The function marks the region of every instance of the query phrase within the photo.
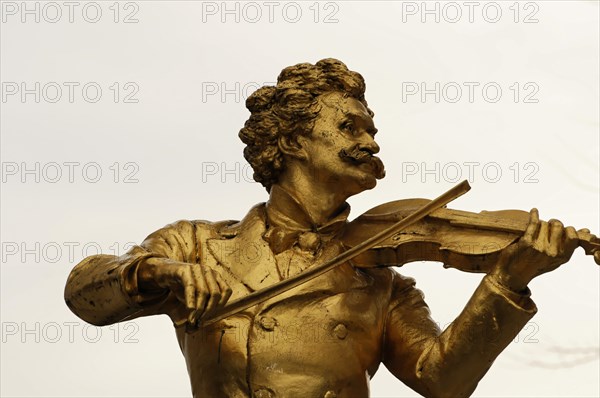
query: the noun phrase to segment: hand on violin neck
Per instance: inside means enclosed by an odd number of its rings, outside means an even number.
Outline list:
[[[499,283],[512,290],[518,292],[525,290],[529,282],[534,278],[540,275],[554,270],[569,260],[579,241],[576,230],[572,227],[564,227],[560,221],[553,219],[547,222],[539,220],[538,210],[534,208],[530,212],[530,220],[524,235],[516,242],[507,247],[501,254],[498,262],[490,274],[496,278]]]

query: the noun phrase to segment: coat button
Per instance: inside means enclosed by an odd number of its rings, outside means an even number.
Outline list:
[[[256,398],[271,398],[274,396],[272,392],[269,390],[265,388],[261,388],[261,389],[255,391],[254,396]]]
[[[336,337],[337,337],[340,339],[345,339],[348,333],[348,329],[347,328],[344,324],[340,323],[333,329],[333,331]]]
[[[337,396],[337,394],[333,391],[330,390],[326,392],[323,398],[336,398]]]
[[[273,331],[277,323],[276,319],[271,317],[261,317],[259,321],[259,323],[262,329],[268,331]]]

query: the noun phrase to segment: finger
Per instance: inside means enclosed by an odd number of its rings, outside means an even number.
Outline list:
[[[537,209],[533,208],[530,212],[529,222],[527,226],[526,230],[523,236],[523,240],[527,242],[533,242],[534,239],[538,231],[539,225],[539,214]]]
[[[218,272],[214,272],[215,277],[217,282],[219,285],[221,293],[221,299],[218,304],[219,308],[225,305],[231,296],[232,294],[232,290],[230,286],[226,283],[222,276]]]
[[[201,268],[199,264],[194,264],[191,268],[194,275],[195,280],[197,287],[197,291],[196,300],[194,308],[195,310],[191,316],[191,323],[195,325],[202,316],[205,310],[209,295],[209,290],[206,282]]]
[[[195,307],[196,287],[193,276],[189,268],[187,267],[182,267],[179,275],[181,284],[183,288],[186,308],[192,311]]]
[[[579,239],[577,231],[571,226],[565,228],[563,247],[563,252],[568,253],[572,253],[579,245]]]
[[[557,252],[561,249],[563,240],[563,233],[564,227],[561,221],[554,219],[548,220],[549,228],[549,242],[552,247],[556,248]]]
[[[534,237],[536,243],[540,245],[542,245],[537,248],[543,247],[544,248],[548,247],[549,241],[549,225],[546,221],[541,221],[539,224],[538,232],[537,236]]]
[[[179,277],[177,280],[170,281],[166,282],[166,286],[170,291],[174,293],[176,298],[187,307],[184,287]]]
[[[208,287],[210,293],[208,301],[206,308],[205,313],[210,313],[214,311],[221,299],[221,292],[220,287],[211,269],[207,269],[204,274]]]
[[[579,239],[588,240],[593,242],[595,240],[597,241],[598,238],[591,234],[590,230],[586,228],[584,228],[577,231],[577,232]]]

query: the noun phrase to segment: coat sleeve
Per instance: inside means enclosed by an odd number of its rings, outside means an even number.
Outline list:
[[[139,292],[137,281],[137,269],[142,262],[151,257],[160,257],[185,262],[199,262],[199,251],[196,235],[197,224],[189,221],[178,221],[151,234],[139,245],[133,247],[126,254],[119,256],[101,254],[88,257],[75,266],[68,278],[63,296],[68,306],[77,316],[85,321],[98,326],[102,326],[143,316],[159,314],[170,314],[176,302],[174,296],[167,291],[151,292]]]
[[[529,297],[529,293],[522,295],[508,290],[496,283],[492,277],[485,276],[464,309],[451,325],[442,332],[430,316],[430,312],[420,291],[414,287],[415,281],[411,278],[406,278],[394,273],[392,293],[384,337],[384,364],[398,378],[415,391],[427,397],[466,397],[470,396],[497,356],[502,352],[537,311],[535,304]]]

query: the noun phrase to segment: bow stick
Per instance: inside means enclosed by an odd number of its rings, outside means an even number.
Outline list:
[[[175,323],[175,327],[180,327],[186,325],[186,332],[192,332],[200,326],[207,326],[267,300],[311,280],[336,267],[350,260],[356,256],[370,249],[428,215],[469,191],[471,188],[467,180],[465,180],[393,225],[376,234],[358,245],[353,247],[331,259],[323,263],[309,268],[296,276],[283,280],[265,288],[251,293],[243,297],[226,304],[222,309],[206,320],[201,320],[201,325],[192,325],[185,319]]]

